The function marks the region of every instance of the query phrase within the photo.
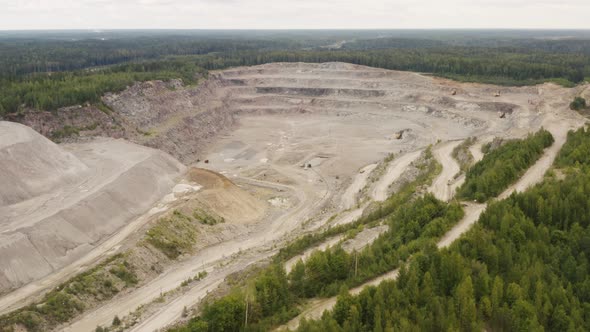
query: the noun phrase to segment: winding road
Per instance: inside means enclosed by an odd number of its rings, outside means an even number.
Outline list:
[[[250,265],[277,252],[275,245],[284,236],[293,232],[303,221],[308,219],[330,196],[318,192],[306,179],[300,181],[300,185],[284,185],[276,183],[244,178],[241,181],[283,190],[293,190],[297,197],[298,204],[289,211],[270,223],[266,222],[245,234],[233,239],[205,248],[189,259],[170,267],[156,278],[134,291],[115,298],[96,309],[85,313],[62,331],[90,331],[99,326],[109,325],[115,315],[124,316],[134,311],[141,305],[153,301],[163,293],[176,289],[184,280],[194,276],[204,269],[208,271],[208,275],[205,279],[198,282],[189,290],[156,311],[138,325],[134,327],[132,331],[151,331],[168,325],[179,319],[184,306],[189,306],[197,302],[210,291],[214,290],[229,274],[245,269]],[[313,173],[300,173],[296,170],[289,175],[303,174],[305,175]],[[283,168],[276,171],[285,171]]]
[[[436,198],[442,201],[449,201],[454,195],[456,188],[461,185],[462,181],[453,181],[455,177],[460,171],[460,167],[456,160],[452,157],[452,153],[455,147],[459,145],[463,141],[451,141],[442,143],[433,149],[433,154],[436,160],[443,166],[441,173],[435,179],[432,184],[428,189],[428,192],[432,193]]]
[[[403,155],[393,160],[388,167],[386,172],[384,176],[382,176],[375,186],[371,196],[374,201],[385,201],[389,196],[389,186],[402,175],[405,169],[414,161],[420,156],[422,150],[417,150],[419,151],[410,152]]]
[[[567,137],[568,130],[573,128],[563,125],[558,125],[548,128],[554,137],[555,141],[550,147],[546,148],[541,158],[532,166],[527,171],[517,182],[505,190],[499,197],[499,199],[506,198],[516,191],[522,191],[542,181],[545,173],[551,166],[557,154],[565,142]],[[482,204],[464,203],[464,217],[450,230],[443,236],[437,244],[437,248],[446,248],[449,246],[472,227],[477,221],[482,212],[486,210],[487,204]],[[316,299],[311,301],[308,307],[305,311],[285,325],[277,330],[293,330],[297,328],[301,319],[319,319],[326,310],[331,310],[336,303],[336,297],[325,299]],[[443,166],[443,172],[435,179],[435,183],[441,183],[440,178],[446,178],[451,174],[456,174],[455,170],[460,169],[455,167],[456,162],[453,163],[441,161],[448,161],[447,157],[455,146],[461,142],[449,142],[443,144],[436,151],[440,151],[434,155]],[[398,276],[398,270],[396,269],[351,290],[350,293],[354,295],[359,293],[367,287],[378,285],[381,281],[388,280],[395,280]],[[445,198],[450,199],[453,193],[445,190],[437,191],[434,185],[431,187],[435,195],[441,195]],[[476,159],[481,156],[474,156]]]

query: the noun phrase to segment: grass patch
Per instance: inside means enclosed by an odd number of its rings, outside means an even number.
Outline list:
[[[225,222],[225,218],[221,217],[216,218],[208,214],[204,211],[201,209],[195,209],[193,212],[192,217],[196,220],[202,224],[209,225],[214,225]]]
[[[67,138],[73,136],[78,136],[80,131],[80,128],[68,125],[65,125],[62,129],[56,130],[52,132],[51,136],[52,140],[56,141],[60,141],[62,139]]]
[[[29,331],[45,331],[53,329],[58,325],[69,321],[87,309],[88,303],[109,300],[126,287],[137,284],[138,278],[134,266],[127,261],[127,254],[118,254],[109,258],[99,265],[68,280],[45,295],[42,300],[0,317],[0,331],[14,331],[24,327]]]
[[[150,244],[163,253],[170,259],[175,259],[182,254],[190,251],[195,243],[197,234],[196,228],[191,217],[187,216],[176,210],[175,210],[171,216],[159,219],[156,224],[147,231],[145,241]]]

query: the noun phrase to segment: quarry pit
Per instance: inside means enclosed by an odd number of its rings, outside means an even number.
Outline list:
[[[168,305],[157,309],[135,327],[135,331],[159,329],[178,320],[184,307],[194,305],[228,276],[274,254],[280,246],[304,233],[322,229],[336,213],[349,222],[360,215],[366,202],[382,200],[394,190],[392,185],[428,146],[444,168],[430,191],[444,201],[452,198],[458,167],[449,161],[452,148],[468,137],[476,137],[479,146],[495,137],[520,138],[543,127],[563,133],[581,119],[566,106],[580,88],[569,89],[550,84],[526,87],[503,87],[459,82],[408,72],[391,71],[342,63],[277,63],[212,72],[201,86],[157,90],[161,82],[139,85],[104,98],[119,115],[148,135],[124,134],[126,139],[94,138],[80,142],[56,145],[27,127],[0,122],[2,130],[13,133],[11,142],[0,135],[1,168],[12,170],[0,192],[0,253],[2,269],[0,279],[0,309],[6,311],[24,305],[31,296],[39,294],[112,253],[133,238],[134,231],[145,230],[153,215],[170,209],[164,198],[186,181],[197,187],[212,179],[203,169],[219,175],[224,185],[198,195],[201,203],[220,213],[227,212],[228,225],[218,239],[165,268],[159,276],[87,312],[63,329],[73,331],[88,331],[112,321],[114,313],[126,314],[151,301],[205,267],[209,277]],[[23,168],[22,155],[34,154],[40,158]],[[377,175],[380,163],[393,154],[392,163]],[[184,102],[166,108],[165,101],[176,97]],[[190,166],[201,170],[188,177]],[[10,258],[18,253],[20,261]],[[54,230],[68,228],[58,234]]]

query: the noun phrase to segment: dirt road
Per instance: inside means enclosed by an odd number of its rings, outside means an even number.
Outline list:
[[[235,69],[214,73],[226,81],[221,95],[228,96],[227,100],[213,100],[213,104],[225,105],[223,111],[239,119],[239,127],[226,135],[214,139],[209,150],[200,157],[214,170],[231,177],[261,179],[264,175],[272,184],[297,182],[284,190],[294,190],[297,201],[292,209],[274,222],[254,225],[250,233],[237,235],[235,239],[198,253],[187,261],[171,267],[151,284],[107,303],[101,308],[86,314],[73,326],[92,331],[98,324],[110,323],[114,313],[124,313],[157,297],[160,291],[172,289],[201,268],[228,261],[230,255],[240,253],[227,267],[245,267],[258,256],[263,257],[284,237],[294,237],[307,219],[314,217],[313,226],[324,210],[317,209],[348,181],[354,180],[359,170],[391,151],[417,151],[439,140],[447,142],[483,133],[511,138],[539,127],[537,110],[529,110],[528,101],[533,98],[555,100],[553,95],[539,97],[537,87],[513,90],[502,94],[502,104],[489,93],[497,87],[461,83],[466,92],[460,98],[450,97],[447,81],[413,73],[397,72],[340,63],[310,64],[277,64]],[[182,306],[174,304],[160,309],[149,318],[149,325],[139,325],[147,329],[165,326],[181,314]],[[212,271],[210,281],[199,282],[191,296],[213,288],[229,271],[219,269],[219,273]],[[391,169],[390,178],[381,185],[378,196],[385,200],[388,187],[401,171]],[[507,106],[518,110],[508,119],[499,119],[497,110]],[[174,303],[195,303],[199,298],[182,295]],[[342,221],[352,221],[360,210],[354,210],[342,217]],[[304,163],[313,163],[312,169],[304,170],[299,167]],[[404,130],[403,138],[397,140],[393,134]],[[554,87],[555,94],[563,94],[566,89]],[[342,200],[333,198],[334,208],[339,207]],[[347,205],[356,200],[347,198]],[[180,138],[187,131],[178,133]]]
[[[309,320],[314,319],[320,319],[323,314],[326,310],[331,310],[335,305],[337,301],[337,297],[333,297],[326,299],[315,299],[311,301],[308,306],[300,315],[293,319],[283,326],[276,329],[277,331],[292,330],[297,329],[302,318]],[[396,280],[399,275],[399,269],[396,269],[373,279],[360,286],[354,288],[349,291],[351,295],[357,295],[362,292],[365,288],[379,285],[381,282],[389,280]]]
[[[437,244],[437,248],[445,248],[449,246],[463,234],[469,230],[474,223],[478,220],[480,215],[484,211],[488,204],[464,203],[464,217],[450,230],[443,236]]]
[[[482,151],[482,147],[485,142],[481,140],[478,140],[477,142],[469,147],[469,150],[473,157],[473,162],[475,163],[483,159],[484,155]]]
[[[274,252],[273,245],[286,234],[291,232],[310,216],[327,199],[326,195],[318,197],[316,189],[306,185],[306,180],[301,182],[298,186],[285,185],[250,179],[240,180],[283,190],[293,190],[296,194],[299,202],[297,206],[269,224],[265,223],[256,227],[247,234],[243,234],[231,240],[203,249],[189,259],[170,268],[155,279],[131,293],[116,298],[105,305],[93,311],[86,313],[63,331],[89,331],[100,325],[109,325],[115,315],[123,316],[133,311],[142,304],[151,302],[162,293],[175,289],[185,280],[195,275],[204,268],[210,269],[223,262],[224,267],[220,269],[210,270],[210,276],[195,285],[196,289],[190,290],[173,301],[174,305],[162,307],[150,316],[149,321],[150,325],[166,326],[174,322],[179,316],[185,304],[190,305],[198,301],[199,297],[193,297],[197,294],[214,290],[229,274],[241,270]],[[241,259],[227,260],[231,255],[239,255]]]
[[[386,172],[376,184],[373,191],[371,195],[374,201],[385,201],[388,197],[388,191],[389,187],[395,180],[399,178],[405,169],[415,160],[419,157],[422,151],[420,150],[408,153],[407,153],[393,160],[388,167]]]
[[[346,211],[340,214],[331,225],[336,226],[347,224],[352,222],[356,220],[361,217],[364,210],[367,204],[366,204],[357,209]]]
[[[341,209],[346,210],[352,208],[357,205],[357,196],[360,190],[364,188],[367,182],[368,177],[378,164],[371,164],[362,168],[359,173],[355,176],[353,181],[351,185],[347,189],[344,193],[342,197],[342,204]]]
[[[306,250],[301,254],[294,257],[288,260],[285,264],[285,269],[288,274],[299,260],[305,261],[316,251],[323,251],[339,243],[345,237],[345,233],[328,239],[324,242],[318,245],[313,247]]]
[[[545,151],[538,161],[526,171],[519,181],[512,185],[500,195],[497,197],[500,199],[504,199],[510,196],[514,192],[521,192],[530,187],[542,181],[544,175],[551,166],[554,160],[561,149],[561,148],[567,139],[567,134],[568,130],[573,128],[569,126],[561,125],[563,126],[553,126],[547,129],[553,134],[555,142],[549,147]]]
[[[431,193],[438,199],[442,201],[448,201],[453,197],[455,189],[457,188],[460,183],[456,182],[452,183],[456,174],[460,172],[460,167],[456,160],[452,156],[452,152],[455,147],[459,145],[463,141],[452,141],[439,144],[433,150],[433,154],[435,158],[443,167],[441,174],[438,175],[427,191]]]
[[[224,280],[226,276],[247,268],[252,264],[276,254],[277,250],[256,250],[242,256],[220,269],[210,268],[210,273],[207,277],[200,281],[184,294],[165,304],[166,305],[130,330],[136,332],[150,331],[156,331],[164,326],[171,324],[181,318],[182,313],[185,307],[189,307],[203,299],[207,294],[218,287]]]

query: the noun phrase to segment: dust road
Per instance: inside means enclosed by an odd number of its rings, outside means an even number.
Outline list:
[[[345,236],[345,234],[342,234],[329,239],[322,243],[306,250],[300,255],[298,255],[288,260],[285,264],[285,269],[288,274],[299,260],[305,261],[316,251],[322,251],[327,249],[339,243]]]
[[[371,164],[362,168],[360,172],[356,175],[351,185],[347,189],[344,193],[342,197],[342,209],[345,210],[349,209],[353,207],[357,204],[357,196],[358,192],[364,188],[367,182],[368,177],[378,164]]]
[[[530,187],[542,181],[543,176],[552,165],[554,160],[561,149],[561,148],[567,139],[567,133],[569,129],[574,129],[574,127],[556,126],[547,129],[552,133],[555,141],[552,146],[548,147],[538,161],[526,171],[519,181],[512,185],[497,198],[504,199],[510,196],[514,192],[521,192]]]
[[[344,212],[336,218],[332,225],[337,226],[347,224],[352,222],[356,220],[361,217],[363,212],[367,205],[368,204],[366,204],[361,207],[357,209]]]
[[[155,279],[131,293],[113,299],[109,304],[102,306],[95,310],[84,314],[80,319],[74,322],[63,331],[90,331],[100,325],[109,325],[115,315],[121,316],[130,313],[142,304],[151,302],[162,293],[175,289],[185,280],[195,275],[204,268],[215,266],[221,262],[229,263],[228,267],[212,272],[209,277],[195,285],[196,290],[192,289],[173,301],[176,305],[166,306],[151,316],[149,322],[159,327],[166,326],[174,322],[181,314],[183,306],[178,309],[176,304],[183,303],[194,304],[197,300],[194,295],[215,289],[229,274],[246,268],[251,264],[274,252],[272,248],[273,243],[284,235],[294,230],[300,223],[308,218],[313,211],[327,199],[327,195],[317,198],[317,191],[303,183],[299,186],[291,186],[250,179],[243,179],[243,181],[255,182],[259,185],[263,185],[284,190],[294,190],[298,198],[298,205],[293,209],[276,220],[270,226],[266,223],[253,230],[234,239],[203,249],[188,260],[171,267]],[[255,250],[256,254],[249,254],[235,261],[226,260],[232,255],[251,251]]]
[[[445,188],[457,171],[452,169],[451,147],[445,145],[467,137],[484,135],[500,135],[504,137],[517,137],[539,126],[540,113],[528,101],[532,99],[553,101],[569,90],[550,85],[509,90],[500,99],[493,96],[496,87],[486,85],[460,84],[465,93],[458,97],[450,97],[448,81],[406,72],[397,72],[339,63],[311,64],[296,63],[286,64],[277,63],[253,67],[240,67],[214,73],[224,80],[228,99],[219,101],[228,106],[227,111],[239,117],[240,126],[226,136],[217,138],[206,157],[212,169],[245,182],[260,175],[271,179],[266,184],[294,192],[298,203],[274,222],[263,222],[253,226],[249,234],[239,234],[236,238],[201,251],[194,256],[169,268],[157,278],[128,294],[124,294],[85,314],[70,327],[70,331],[91,331],[98,325],[110,324],[115,314],[122,315],[157,297],[161,291],[171,290],[204,268],[212,269],[209,276],[166,305],[156,309],[135,330],[150,331],[170,325],[181,315],[182,308],[196,303],[208,290],[212,290],[230,273],[244,268],[273,252],[282,239],[295,236],[305,221],[322,213],[319,207],[330,201],[337,207],[354,205],[364,173],[356,179],[359,170],[391,151],[417,151],[441,139],[445,148],[437,158],[442,161],[445,180],[437,179],[442,185],[433,192],[444,199],[453,195]],[[403,172],[402,164],[398,169],[388,168],[388,177],[370,196],[385,199],[389,185]],[[342,189],[343,181],[337,179],[352,179],[353,187],[344,197],[330,197]],[[334,223],[352,221],[363,212],[359,209],[342,214]],[[500,119],[497,111],[507,106],[515,111],[506,119]],[[313,164],[313,169],[305,171],[299,167],[304,163]],[[404,130],[403,139],[394,139],[393,134]],[[276,181],[294,180],[281,188]],[[566,105],[570,101],[558,100],[559,105]],[[393,163],[409,157],[406,153]]]
[[[427,191],[431,193],[438,199],[442,201],[448,201],[453,197],[455,189],[460,185],[460,181],[451,184],[456,174],[460,172],[460,167],[456,160],[452,156],[452,152],[455,147],[459,145],[463,141],[452,141],[443,143],[439,146],[433,149],[433,154],[436,160],[443,166],[441,174],[434,180],[431,186]]]
[[[414,161],[419,157],[422,151],[421,150],[417,151],[411,152],[393,160],[388,167],[386,173],[378,182],[373,190],[372,195],[373,200],[378,201],[385,201],[388,197],[388,189],[391,184],[400,177],[404,170]]]
[[[478,220],[480,215],[484,211],[488,204],[465,203],[464,208],[464,217],[449,231],[445,234],[437,244],[437,248],[445,248],[449,246],[463,234],[469,230],[474,223]]]
[[[478,140],[478,142],[470,146],[469,149],[470,152],[473,157],[473,162],[475,163],[483,159],[484,155],[482,151],[482,148],[486,141]]]

